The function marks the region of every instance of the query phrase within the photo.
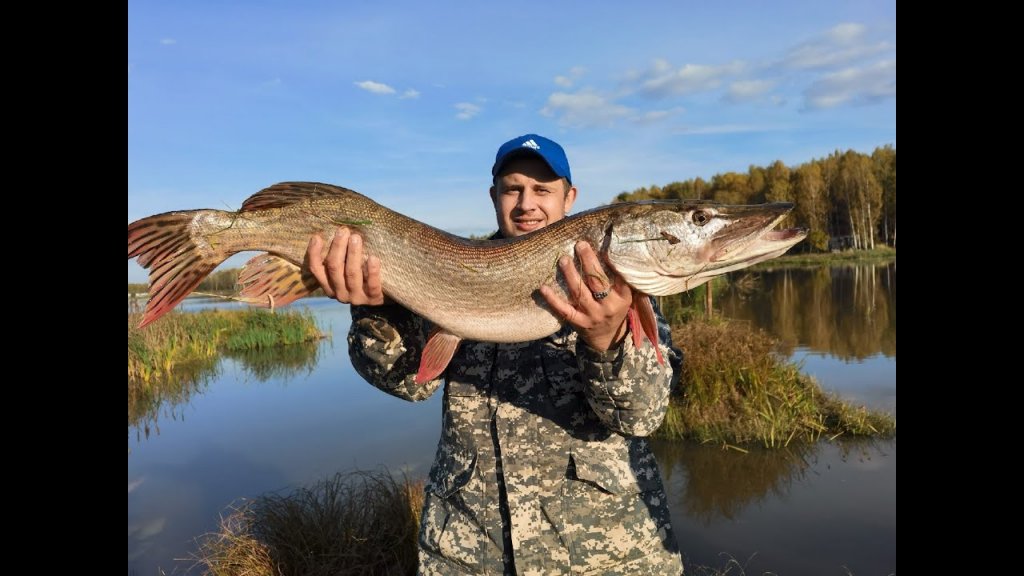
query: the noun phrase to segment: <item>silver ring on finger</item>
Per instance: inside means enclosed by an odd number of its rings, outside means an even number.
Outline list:
[[[595,300],[602,300],[608,296],[610,291],[606,290],[602,290],[604,291],[597,292],[593,292],[592,295]]]

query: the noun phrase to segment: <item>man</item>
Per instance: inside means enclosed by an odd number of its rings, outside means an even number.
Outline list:
[[[509,344],[464,341],[442,376],[445,384],[442,434],[427,486],[419,540],[420,574],[680,574],[683,567],[669,521],[666,497],[656,462],[645,439],[662,422],[682,355],[672,347],[667,325],[659,315],[660,340],[666,364],[660,364],[649,341],[635,348],[626,320],[633,293],[622,279],[604,277],[597,253],[587,242],[576,244],[582,275],[567,255],[557,263],[569,287],[570,301],[549,287],[537,287],[552,310],[567,322],[559,332],[538,341]],[[420,386],[413,381],[430,327],[425,320],[385,300],[380,281],[381,261],[371,256],[364,264],[361,237],[340,228],[323,258],[323,240],[314,236],[308,250],[310,268],[328,295],[353,305],[349,345],[353,365],[366,380],[387,393],[412,401],[426,399],[441,387],[442,377]],[[499,228],[496,238],[525,235],[564,218],[577,197],[566,155],[558,143],[530,133],[500,146],[492,172],[491,196]]]

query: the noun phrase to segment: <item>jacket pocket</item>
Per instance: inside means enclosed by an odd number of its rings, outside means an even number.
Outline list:
[[[628,569],[630,564],[659,553],[663,548],[657,517],[658,513],[648,504],[649,500],[665,500],[658,476],[648,477],[636,473],[621,452],[597,449],[593,451],[585,450],[572,453],[568,469],[563,508],[565,523],[564,533],[569,544],[571,566],[574,574],[623,574],[640,573]]]
[[[597,487],[607,493],[624,495],[662,489],[662,482],[657,473],[647,474],[634,470],[627,456],[600,450],[578,450],[570,454],[569,473],[570,479],[581,481]]]
[[[476,467],[477,457],[475,453],[464,450],[450,450],[443,454],[439,455],[430,474],[430,491],[443,498],[450,498],[467,484],[472,477]]]
[[[435,561],[449,564],[445,571],[475,570],[481,567],[481,552],[476,544],[484,539],[471,537],[482,532],[482,527],[475,522],[476,515],[472,507],[473,496],[467,493],[466,488],[473,479],[477,462],[476,455],[463,451],[454,451],[444,455],[439,456],[430,475],[430,483],[427,488],[419,538],[421,551],[433,557]]]

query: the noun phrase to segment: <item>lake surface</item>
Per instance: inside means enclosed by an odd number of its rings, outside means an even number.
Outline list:
[[[270,491],[288,491],[345,470],[386,468],[425,477],[433,457],[440,431],[441,394],[416,404],[392,398],[369,385],[353,372],[347,354],[348,307],[325,299],[302,302],[334,338],[275,357],[240,355],[207,366],[190,395],[130,419],[128,434],[128,571],[136,575],[187,573],[196,537],[216,529],[218,521],[232,503]],[[743,566],[746,574],[890,574],[896,572],[896,441],[869,443],[821,443],[771,451],[752,449],[748,454],[686,443],[656,442],[655,448],[667,486],[677,535],[687,562],[723,568],[730,561]],[[728,316],[752,322],[779,336],[797,361],[826,388],[856,402],[896,413],[895,302],[895,265],[769,271],[733,276],[728,290],[716,296],[716,308]],[[233,305],[190,298],[186,309]]]

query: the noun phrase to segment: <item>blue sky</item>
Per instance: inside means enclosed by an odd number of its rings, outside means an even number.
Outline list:
[[[281,180],[323,181],[355,189],[404,214],[457,234],[483,233],[497,228],[487,194],[494,154],[503,141],[533,131],[564,145],[580,195],[576,211],[607,203],[619,192],[780,161],[793,165],[846,148],[869,152],[878,145],[896,144],[896,1],[672,2],[601,2],[597,1],[439,2],[388,1],[304,2],[189,0],[166,2],[128,0],[128,221],[165,211],[199,208],[235,209],[251,194]],[[128,282],[145,281],[145,271],[129,260]]]

